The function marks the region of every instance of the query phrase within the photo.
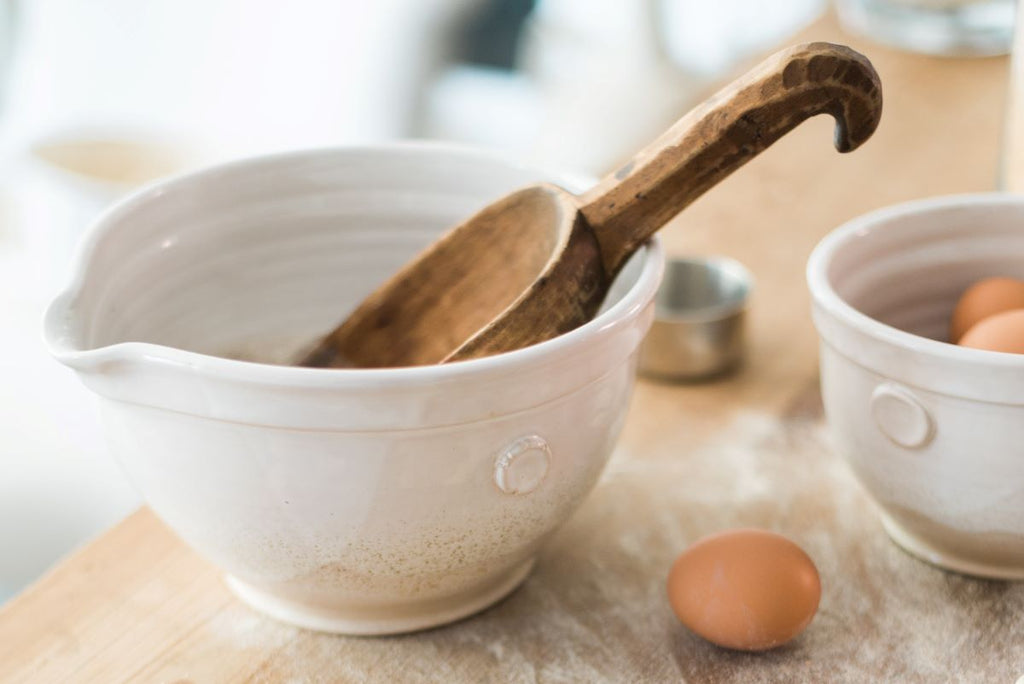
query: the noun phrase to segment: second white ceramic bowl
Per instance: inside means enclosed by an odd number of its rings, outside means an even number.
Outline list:
[[[1024,197],[999,193],[935,198],[892,207],[853,220],[826,237],[811,256],[807,270],[815,322],[821,338],[821,384],[827,418],[838,447],[881,508],[884,525],[892,538],[912,553],[942,567],[980,576],[1024,579],[1024,356],[958,347],[945,341],[951,314],[959,295],[972,283],[987,276],[1003,275],[1024,279]]]
[[[53,353],[101,397],[101,414],[112,451],[154,511],[187,542],[228,573],[235,592],[260,610],[304,627],[347,633],[383,634],[437,625],[475,612],[504,596],[524,579],[540,546],[593,488],[623,424],[634,380],[635,353],[651,321],[663,259],[656,243],[642,249],[617,280],[603,311],[595,320],[554,340],[509,354],[443,366],[364,370],[323,370],[278,365],[333,326],[358,302],[443,230],[508,191],[542,179],[573,187],[571,179],[543,174],[482,153],[431,145],[305,152],[232,163],[146,188],[101,218],[77,259],[75,280],[47,312],[46,337]]]

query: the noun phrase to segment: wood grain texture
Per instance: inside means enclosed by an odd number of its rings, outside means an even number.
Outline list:
[[[615,274],[636,249],[684,208],[810,117],[826,113],[834,117],[836,124],[834,143],[839,152],[850,152],[866,142],[877,128],[882,112],[882,89],[876,72],[864,56],[844,46],[813,42],[780,51],[691,111],[657,140],[583,197],[581,210],[599,240],[606,272]]]
[[[312,350],[299,364],[317,367],[371,367],[419,365],[470,359],[518,349],[550,339],[593,319],[621,267],[642,244],[690,203],[808,118],[826,112],[836,119],[835,147],[845,153],[863,144],[877,128],[882,108],[881,85],[867,58],[848,48],[820,42],[795,46],[776,53],[694,109],[639,154],[580,199],[551,185],[534,186],[497,201],[448,233],[380,287]]]
[[[566,202],[567,193],[552,186],[533,186],[498,200],[443,236],[371,294],[339,326],[324,337],[299,365],[318,367],[384,367],[440,363],[513,304],[541,278],[563,277],[569,283],[580,268],[575,262],[563,264],[553,275],[549,268],[552,253],[565,251],[570,238],[582,243],[568,256],[582,260],[583,269],[598,258],[595,246],[575,223],[574,207]]]
[[[532,577],[500,605],[456,625],[405,637],[353,639],[302,632],[260,617],[233,600],[215,570],[178,541],[147,511],[140,512],[71,558],[0,611],[0,681],[7,682],[617,682],[1014,682],[1023,672],[1024,584],[978,581],[943,572],[905,555],[886,539],[871,504],[829,443],[816,390],[817,348],[803,276],[805,259],[820,237],[847,218],[890,203],[933,194],[991,189],[995,185],[1007,68],[1005,59],[943,60],[896,53],[844,36],[826,19],[801,37],[851,42],[871,58],[886,85],[886,114],[874,138],[856,154],[842,159],[820,142],[832,126],[827,120],[811,120],[701,199],[662,233],[668,251],[678,254],[727,254],[746,263],[758,280],[749,315],[751,352],[742,372],[713,384],[685,386],[639,382],[623,436],[604,477],[580,510],[547,546]],[[673,556],[703,534],[738,525],[768,527],[791,537],[810,553],[821,573],[824,593],[819,613],[806,632],[786,648],[757,656],[726,652],[699,641],[674,621],[664,595],[664,580]]]

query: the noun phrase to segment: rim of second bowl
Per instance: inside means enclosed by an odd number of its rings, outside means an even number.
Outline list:
[[[513,351],[475,359],[444,364],[387,368],[326,369],[271,364],[233,359],[147,342],[120,342],[90,349],[71,349],[66,323],[77,293],[84,283],[86,268],[103,232],[103,226],[142,204],[179,187],[256,163],[278,163],[301,158],[344,153],[364,153],[377,151],[421,153],[443,151],[459,155],[497,162],[536,174],[538,178],[553,177],[573,191],[583,190],[595,180],[579,174],[546,172],[505,154],[468,145],[435,141],[407,140],[371,145],[346,145],[301,149],[245,157],[175,174],[149,183],[109,207],[94,220],[75,253],[70,281],[52,300],[44,314],[44,339],[50,354],[66,365],[83,370],[106,363],[137,359],[155,359],[217,374],[236,381],[273,385],[338,387],[364,386],[369,382],[381,387],[417,384],[511,370],[530,365],[582,342],[584,338],[602,334],[639,314],[654,298],[664,270],[664,254],[657,235],[642,247],[643,265],[636,281],[615,304],[578,328],[541,343]]]
[[[829,313],[875,339],[953,362],[967,362],[1002,368],[1024,369],[1024,355],[969,348],[909,333],[879,321],[861,312],[845,301],[833,288],[828,276],[828,272],[835,254],[845,245],[870,231],[878,224],[911,215],[939,211],[952,208],[1000,205],[1016,205],[1024,207],[1024,196],[998,192],[943,195],[909,201],[881,208],[856,217],[839,226],[820,241],[808,259],[806,277],[812,298]]]

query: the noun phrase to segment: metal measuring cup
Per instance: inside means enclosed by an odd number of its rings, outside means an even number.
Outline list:
[[[671,259],[667,262],[664,279],[655,298],[655,320],[639,352],[639,372],[645,376],[673,380],[691,380],[704,379],[723,374],[735,368],[741,360],[744,352],[744,323],[746,307],[752,288],[753,277],[741,263],[725,257]]]

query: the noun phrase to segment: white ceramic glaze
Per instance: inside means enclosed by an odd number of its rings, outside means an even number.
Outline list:
[[[635,257],[617,281],[602,313],[591,323],[547,343],[494,357],[443,366],[371,370],[327,370],[277,366],[336,323],[371,290],[443,230],[509,190],[543,179],[579,187],[572,180],[537,172],[479,152],[422,144],[293,153],[228,164],[151,186],[102,216],[79,254],[73,284],[50,306],[45,333],[51,351],[99,395],[109,446],[155,512],[190,544],[230,575],[230,584],[245,601],[281,619],[310,628],[356,634],[380,634],[414,630],[457,619],[493,603],[523,581],[542,542],[571,514],[595,483],[620,431],[633,385],[636,350],[649,326],[662,265],[660,249],[653,243]]]
[[[108,128],[86,127],[55,131],[34,139],[16,157],[17,173],[11,175],[18,185],[16,195],[22,215],[19,222],[23,229],[22,239],[32,256],[48,297],[53,296],[66,279],[73,251],[84,231],[105,208],[147,182],[213,161],[213,145],[187,142],[182,138],[156,132]]]
[[[945,341],[952,308],[965,287],[986,276],[1005,275],[1024,279],[1024,195],[982,194],[935,198],[892,207],[852,220],[825,238],[810,257],[808,272],[814,318],[821,340],[821,383],[827,417],[838,448],[881,508],[884,525],[892,538],[909,551],[935,564],[973,575],[1024,580],[1024,356],[963,348]]]

